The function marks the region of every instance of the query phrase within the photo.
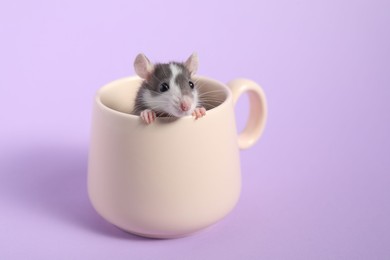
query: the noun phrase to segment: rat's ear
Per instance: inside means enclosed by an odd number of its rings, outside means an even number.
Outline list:
[[[153,73],[154,67],[154,66],[144,54],[140,53],[141,54],[138,54],[134,62],[134,67],[136,74],[140,77],[144,79],[146,79]]]
[[[198,57],[197,53],[194,52],[187,60],[184,64],[186,68],[190,71],[191,75],[193,75],[197,72],[198,66]]]

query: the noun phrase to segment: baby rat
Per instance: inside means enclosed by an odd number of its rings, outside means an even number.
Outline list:
[[[190,78],[196,73],[198,66],[198,57],[194,52],[184,63],[174,62],[152,64],[144,54],[138,54],[134,62],[135,73],[144,80],[137,94],[133,114],[140,115],[144,122],[148,124],[153,123],[157,116],[166,116],[179,118],[184,116],[191,115],[198,119],[206,114],[206,109],[199,104],[199,97],[198,88],[195,82]]]

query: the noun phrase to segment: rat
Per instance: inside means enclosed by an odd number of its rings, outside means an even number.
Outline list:
[[[198,57],[195,52],[184,62],[178,62],[160,63],[152,64],[144,54],[139,53],[134,62],[134,66],[136,74],[143,79],[141,86],[137,92],[133,114],[139,115],[146,124],[152,124],[158,116],[165,116],[179,118],[184,116],[191,115],[197,119],[206,115],[206,109],[200,105],[198,87],[192,76],[196,73],[198,66]]]

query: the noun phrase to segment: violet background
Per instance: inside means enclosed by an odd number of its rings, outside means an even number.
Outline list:
[[[390,1],[335,1],[284,0],[268,1],[130,1],[0,1],[0,259],[390,259],[390,50]],[[254,147],[241,153],[243,184],[242,196],[235,210],[220,223],[193,236],[170,240],[148,240],[125,233],[105,222],[91,207],[86,192],[86,175],[91,109],[94,94],[99,87],[112,80],[134,74],[132,63],[137,53],[144,51],[152,61],[185,60],[195,50],[200,58],[199,73],[226,82],[237,77],[246,77],[260,83],[267,94],[269,107],[269,120],[263,137]],[[236,113],[239,129],[243,127],[248,109],[247,99],[241,98]]]

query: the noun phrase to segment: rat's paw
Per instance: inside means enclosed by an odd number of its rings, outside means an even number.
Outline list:
[[[203,107],[199,107],[197,108],[196,108],[192,114],[192,116],[196,117],[194,118],[196,119],[200,118],[206,115],[206,109]]]
[[[147,110],[142,111],[140,115],[140,116],[145,123],[149,124],[155,121],[156,115],[157,114],[153,111],[149,109],[145,109]]]

